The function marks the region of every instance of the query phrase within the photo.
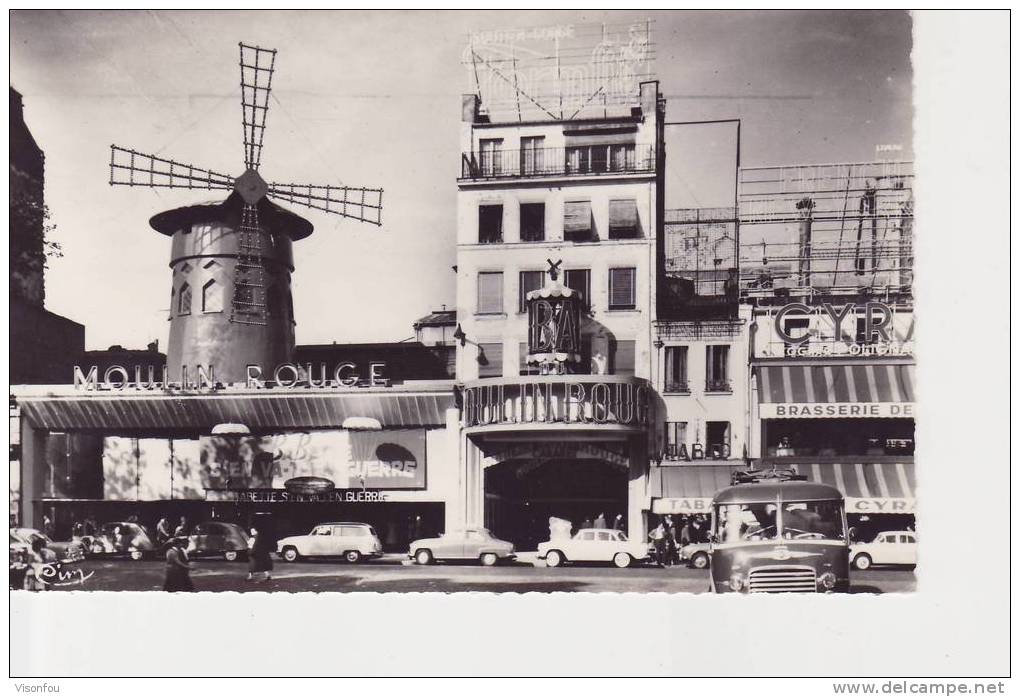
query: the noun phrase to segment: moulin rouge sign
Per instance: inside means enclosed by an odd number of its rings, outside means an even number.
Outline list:
[[[294,387],[329,388],[374,387],[389,386],[389,381],[385,376],[386,364],[382,362],[369,362],[366,370],[361,370],[356,363],[347,362],[337,365],[331,375],[325,365],[282,363],[266,373],[261,366],[254,364],[246,365],[246,383],[230,385],[247,389],[260,389],[268,387],[289,388]],[[93,366],[86,372],[79,366],[74,366],[74,388],[81,390],[110,391],[137,390],[188,390],[209,391],[223,389],[224,385],[216,381],[213,366],[198,366],[194,372],[189,371],[188,366],[181,366],[181,380],[170,381],[166,365],[158,374],[154,366],[135,366],[131,371],[121,365],[112,365],[100,376],[97,366]]]

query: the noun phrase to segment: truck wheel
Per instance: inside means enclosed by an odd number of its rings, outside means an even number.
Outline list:
[[[283,559],[288,562],[296,562],[299,556],[297,549],[293,547],[286,547],[282,553]]]

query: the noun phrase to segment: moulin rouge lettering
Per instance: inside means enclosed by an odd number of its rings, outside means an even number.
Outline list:
[[[249,389],[262,389],[268,387],[313,387],[324,388],[347,387],[372,387],[389,386],[389,380],[385,377],[386,367],[385,362],[369,362],[365,373],[361,373],[356,363],[345,362],[340,364],[330,373],[325,362],[318,365],[283,363],[266,373],[260,365],[250,364],[245,367],[246,382],[232,385]],[[200,365],[191,370],[186,366],[181,366],[181,380],[170,381],[167,366],[158,371],[152,366],[134,366],[133,372],[121,365],[112,365],[105,370],[101,378],[97,366],[91,366],[87,372],[79,366],[74,367],[74,387],[79,390],[104,391],[145,390],[213,390],[222,389],[226,386],[216,381],[214,367]]]

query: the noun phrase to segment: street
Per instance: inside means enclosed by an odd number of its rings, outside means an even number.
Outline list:
[[[247,563],[216,560],[193,561],[192,578],[197,591],[375,592],[630,592],[702,593],[708,591],[708,571],[679,566],[666,569],[650,566],[621,569],[608,565],[583,565],[549,568],[528,553],[512,564],[486,568],[471,564],[441,564],[424,567],[410,564],[403,555],[393,554],[378,560],[355,565],[333,560],[290,563],[274,560],[275,568],[269,582],[246,582]],[[55,590],[138,591],[162,591],[164,572],[164,561],[88,560],[81,564],[81,572]],[[914,591],[916,583],[914,572],[904,567],[851,571],[852,593],[889,593]]]

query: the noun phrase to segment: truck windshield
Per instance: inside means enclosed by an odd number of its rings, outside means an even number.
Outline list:
[[[796,540],[845,540],[841,501],[810,501],[806,502],[784,502],[781,519],[777,514],[777,503],[725,504],[716,506],[715,533],[719,542],[763,541],[779,539]]]

